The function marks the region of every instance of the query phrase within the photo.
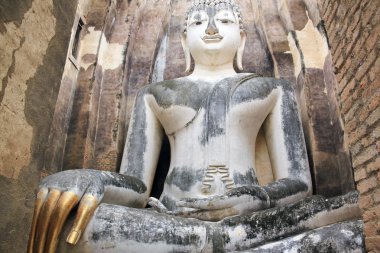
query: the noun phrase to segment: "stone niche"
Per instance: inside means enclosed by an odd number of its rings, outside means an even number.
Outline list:
[[[77,59],[79,71],[70,119],[60,123],[68,125],[67,138],[55,144],[65,148],[64,152],[55,153],[56,161],[48,165],[57,169],[90,168],[115,171],[119,166],[131,109],[138,89],[149,83],[185,75],[184,57],[179,35],[182,30],[185,10],[191,1],[158,0],[152,1],[133,1],[110,1],[108,5],[101,1],[80,1],[78,10],[82,10],[83,29],[81,33]],[[313,180],[313,193],[331,197],[344,194],[354,189],[352,168],[346,143],[343,137],[343,131],[338,104],[334,88],[336,84],[326,32],[315,1],[291,0],[277,0],[263,1],[240,0],[248,38],[243,62],[244,72],[254,72],[262,75],[287,79],[294,86],[302,119]],[[256,154],[260,183],[264,184],[273,180],[273,174],[261,172],[260,168],[271,168],[264,138],[260,135],[257,141]],[[160,181],[164,176],[168,163],[169,149],[167,140],[163,146],[158,171],[164,175],[156,177]],[[160,183],[157,182],[154,195],[160,195]]]
[[[58,112],[50,136],[63,136],[63,138],[50,138],[52,152],[46,156],[45,164],[49,169],[60,170],[83,168],[93,168],[101,170],[117,171],[119,167],[132,107],[137,91],[148,83],[184,76],[185,63],[179,35],[183,30],[184,14],[191,1],[165,0],[140,1],[136,0],[101,1],[97,0],[79,1],[70,49],[73,44],[77,51],[75,59],[72,54],[68,59],[78,70],[75,91],[67,94],[61,86],[62,95],[71,99],[71,104],[56,107],[56,111],[70,111],[69,117],[60,117]],[[313,192],[329,198],[345,194],[355,189],[351,162],[347,142],[345,138],[336,90],[336,81],[327,33],[316,0],[238,0],[242,9],[247,35],[247,41],[243,62],[244,72],[252,72],[267,76],[286,79],[293,85],[302,121],[313,182]],[[261,130],[256,145],[256,166],[260,184],[270,183],[274,179],[265,140]],[[170,149],[168,140],[164,140],[153,189],[152,196],[158,197],[161,193],[170,157]],[[273,245],[273,249],[292,245],[299,250],[317,234],[303,234],[304,238],[294,237]],[[353,225],[348,223],[324,228],[316,233],[327,240],[321,240],[320,247],[329,247],[328,238],[336,236],[336,232]],[[352,237],[342,238],[340,249],[344,249]],[[61,135],[60,125],[66,125],[68,130]],[[265,248],[256,248],[257,252],[265,252]],[[359,222],[354,229],[362,228]]]
[[[5,202],[15,192],[25,203],[18,202],[0,213],[13,213],[18,210],[17,217],[30,215],[32,207],[31,194],[41,177],[61,170],[83,168],[118,171],[131,110],[138,89],[149,83],[184,75],[185,64],[179,35],[183,27],[184,13],[191,0],[79,0],[63,5],[57,1],[30,0],[26,1],[11,1],[15,4],[0,3],[0,43],[7,53],[0,57],[2,85],[0,93],[0,105],[2,121],[9,131],[4,133],[22,140],[15,150],[22,154],[17,161],[0,159],[5,162],[0,170],[5,185],[10,186],[12,194],[4,190]],[[248,38],[243,62],[244,72],[254,72],[262,75],[288,79],[296,91],[308,152],[313,181],[313,193],[331,197],[345,194],[355,188],[347,140],[344,135],[336,91],[337,87],[327,33],[331,36],[334,28],[326,32],[323,19],[332,21],[326,10],[337,8],[325,1],[320,1],[325,15],[321,18],[316,0],[237,0],[242,8]],[[170,154],[168,141],[164,141],[158,167],[161,175],[157,175],[153,195],[159,196]],[[258,168],[271,168],[265,141],[261,135],[257,141],[256,153]],[[17,224],[10,218],[3,218],[7,231],[16,228],[25,246],[29,229],[26,225],[31,220],[24,217],[18,220],[27,221],[24,225]],[[28,62],[33,72],[21,71],[20,64],[23,55],[30,56],[28,52],[34,52],[33,62]],[[8,233],[0,249],[16,252],[25,251],[9,247],[13,237]],[[264,184],[273,180],[273,174],[258,171],[260,183]],[[36,26],[36,15],[46,18],[48,25]],[[6,85],[13,86],[16,90],[7,94]],[[15,117],[6,105],[18,113]],[[20,127],[26,136],[17,134]],[[14,101],[22,101],[25,95],[25,104]],[[15,157],[10,153],[4,158]],[[12,99],[11,94],[21,99]],[[295,241],[304,239],[294,237]],[[8,9],[14,12],[3,12]],[[338,46],[334,44],[334,52]]]

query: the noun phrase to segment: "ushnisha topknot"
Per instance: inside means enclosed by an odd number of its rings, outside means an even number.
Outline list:
[[[208,7],[214,7],[217,11],[221,10],[225,10],[227,9],[232,10],[237,17],[238,18],[239,26],[241,30],[244,30],[243,21],[241,12],[240,7],[236,4],[234,0],[193,0],[192,4],[187,11],[185,20],[184,29],[183,33],[187,32],[187,22],[189,17],[193,12],[197,11],[204,10]]]

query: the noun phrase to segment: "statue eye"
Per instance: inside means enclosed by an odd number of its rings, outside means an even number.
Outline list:
[[[195,22],[195,25],[201,25],[202,23],[202,21],[199,21]]]
[[[220,19],[219,21],[224,24],[227,24],[232,23],[234,22],[229,19]]]

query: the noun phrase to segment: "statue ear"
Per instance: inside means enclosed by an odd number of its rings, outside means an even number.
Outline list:
[[[185,72],[189,73],[191,68],[191,57],[189,48],[187,44],[186,37],[187,36],[185,32],[181,34],[181,42],[183,49],[185,57],[186,65],[186,67]]]
[[[237,51],[236,62],[238,68],[241,72],[243,69],[242,62],[243,54],[245,46],[246,40],[246,35],[245,31],[241,31],[240,33],[241,39],[240,45]]]

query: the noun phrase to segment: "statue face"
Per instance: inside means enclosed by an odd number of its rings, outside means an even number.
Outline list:
[[[238,19],[232,10],[228,9],[223,9],[218,11],[213,7],[207,7],[206,10],[193,11],[188,18],[186,38],[184,42],[188,48],[195,61],[195,64],[200,64],[208,66],[225,64],[233,61],[236,53],[242,45],[243,39],[243,33],[240,29]]]

